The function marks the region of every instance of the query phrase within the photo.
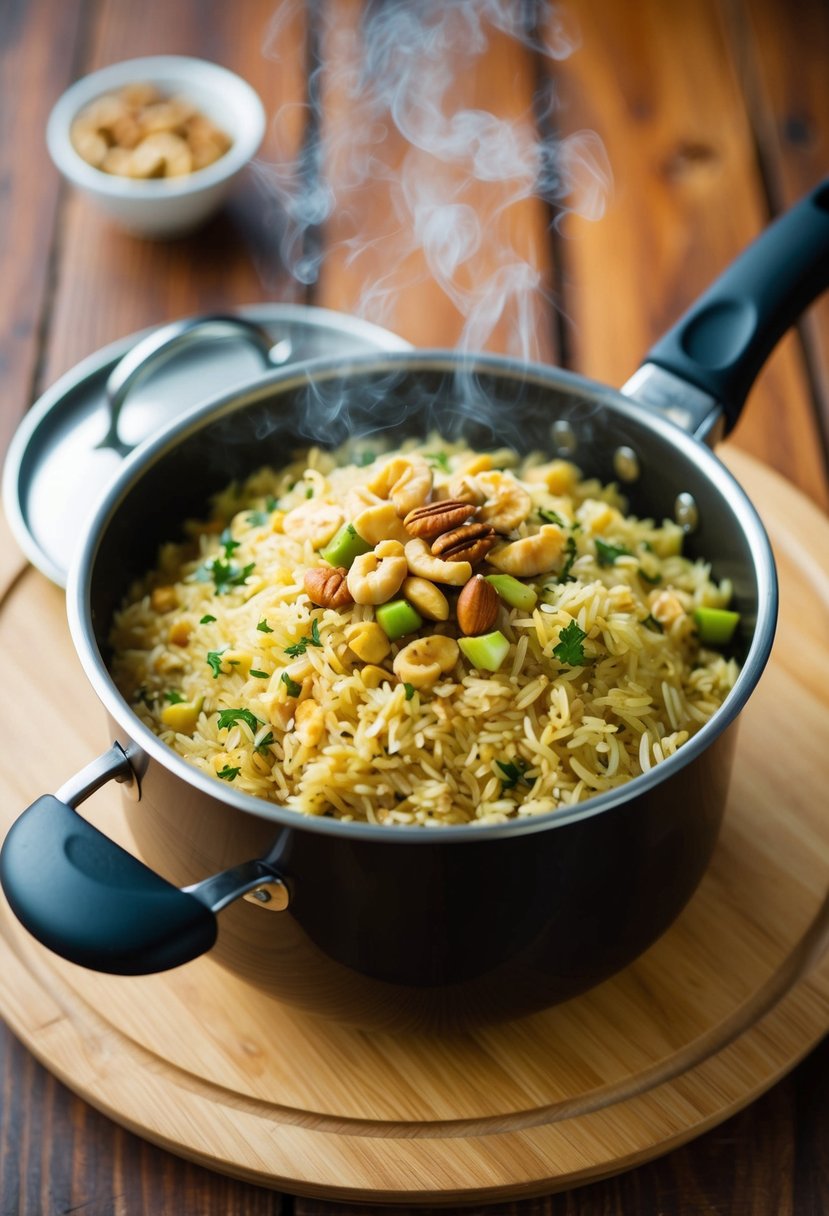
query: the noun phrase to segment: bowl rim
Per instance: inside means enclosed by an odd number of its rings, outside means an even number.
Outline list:
[[[673,422],[616,389],[568,370],[498,355],[478,354],[463,357],[468,371],[510,375],[558,391],[576,393],[657,432],[667,444],[698,465],[729,504],[750,544],[758,590],[757,617],[751,642],[734,686],[720,707],[692,738],[670,757],[629,782],[576,804],[502,822],[452,825],[385,825],[308,815],[225,786],[189,764],[144,724],[117,688],[100,653],[93,628],[90,589],[101,538],[122,501],[150,465],[192,434],[216,419],[277,392],[281,395],[308,381],[343,375],[343,358],[325,358],[267,374],[253,382],[211,398],[183,414],[129,455],[88,521],[86,535],[76,551],[67,586],[67,612],[71,635],[86,676],[107,712],[141,751],[188,784],[233,809],[273,822],[278,827],[393,844],[484,842],[559,828],[622,808],[665,782],[700,755],[733,724],[756,687],[770,656],[778,616],[778,583],[771,543],[754,505],[732,473],[705,444]],[[391,370],[457,372],[460,358],[455,350],[421,349],[412,351],[371,353],[348,358],[348,374],[369,374]]]
[[[91,192],[126,201],[151,200],[156,204],[164,199],[191,195],[223,182],[240,171],[257,152],[264,136],[267,118],[262,100],[249,82],[222,64],[190,56],[158,55],[118,61],[98,69],[78,79],[63,92],[52,107],[46,126],[46,146],[56,167],[76,185]],[[135,180],[104,172],[85,161],[73,147],[69,134],[72,122],[83,107],[104,93],[132,82],[146,80],[150,83],[168,76],[181,76],[183,93],[187,91],[187,81],[202,77],[207,88],[214,81],[218,91],[230,89],[240,98],[247,114],[244,129],[237,135],[228,151],[211,164],[181,177],[144,180]]]

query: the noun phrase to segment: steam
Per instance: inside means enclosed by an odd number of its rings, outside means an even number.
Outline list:
[[[562,137],[555,131],[556,99],[547,67],[577,50],[578,40],[552,4],[501,0],[379,0],[366,6],[360,25],[347,23],[354,6],[333,2],[309,7],[318,58],[310,70],[306,116],[286,106],[273,120],[276,140],[293,138],[303,116],[310,134],[299,153],[290,156],[284,143],[274,163],[257,162],[255,170],[265,203],[273,204],[272,219],[281,262],[301,285],[324,283],[331,257],[356,288],[349,309],[378,324],[392,324],[398,294],[429,277],[464,318],[458,347],[467,354],[483,350],[496,338],[501,348],[525,361],[539,356],[538,323],[544,301],[551,297],[548,249],[529,247],[521,208],[544,207],[556,228],[572,212],[593,220],[601,218],[612,179],[600,138],[588,130]],[[541,86],[525,91],[523,110],[507,116],[462,103],[465,86],[493,38],[513,39],[531,52]],[[277,63],[302,5],[298,0],[283,0],[269,27],[262,50]]]

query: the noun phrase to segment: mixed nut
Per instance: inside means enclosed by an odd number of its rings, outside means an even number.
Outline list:
[[[531,610],[538,594],[518,579],[551,571],[565,552],[565,534],[557,525],[543,524],[536,534],[510,539],[509,534],[526,520],[534,507],[531,496],[511,473],[489,467],[486,458],[479,457],[450,483],[451,497],[437,497],[432,470],[422,455],[392,456],[350,500],[356,512],[352,521],[345,521],[342,510],[325,502],[308,502],[285,514],[282,526],[293,535],[309,540],[326,564],[305,571],[304,588],[311,602],[322,608],[345,608],[352,604],[373,606],[375,619],[348,627],[347,642],[354,654],[368,664],[377,665],[390,655],[391,643],[419,631],[426,620],[443,624],[453,613],[462,637],[457,641],[440,631],[419,637],[401,648],[392,662],[397,678],[416,688],[428,687],[453,668],[462,650],[474,666],[495,672],[507,654],[508,642],[496,627],[500,603]],[[476,570],[485,560],[495,572],[485,576]],[[450,595],[459,590],[453,607]]]
[[[232,142],[228,135],[182,96],[166,97],[152,84],[136,83],[96,99],[80,111],[72,123],[70,137],[74,149],[88,164],[109,174],[137,179],[147,179],[184,176],[211,165],[227,152]]]

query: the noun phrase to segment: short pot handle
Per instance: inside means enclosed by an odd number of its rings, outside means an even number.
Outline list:
[[[829,284],[829,179],[825,180],[768,227],[729,267],[649,351],[642,366],[656,365],[712,396],[723,408],[726,432],[734,427],[753,381],[782,335],[808,306]]]
[[[120,847],[77,813],[73,806],[109,780],[129,782],[136,780],[126,754],[117,742],[57,794],[39,797],[12,825],[0,851],[0,884],[16,917],[38,941],[65,959],[97,971],[122,975],[137,975],[163,971],[194,959],[211,948],[217,937],[216,912],[237,897],[262,888],[267,894],[284,889],[278,874],[262,860],[250,861],[185,889],[178,889]]]
[[[127,444],[121,437],[118,429],[120,414],[129,393],[152,372],[180,351],[200,342],[225,340],[233,338],[245,340],[259,352],[266,367],[282,366],[291,357],[292,345],[288,338],[276,342],[263,326],[244,318],[231,315],[215,314],[176,321],[155,330],[124,355],[112,370],[106,382],[106,400],[109,413],[109,425],[107,433],[97,446],[112,449],[122,456],[128,455],[135,445]]]

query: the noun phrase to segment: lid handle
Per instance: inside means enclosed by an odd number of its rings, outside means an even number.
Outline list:
[[[136,445],[125,443],[118,431],[120,413],[129,393],[151,373],[179,352],[199,342],[241,339],[248,341],[262,356],[265,366],[279,367],[290,359],[293,346],[288,338],[276,342],[264,327],[246,319],[228,315],[216,314],[176,321],[158,329],[140,342],[121,359],[109,375],[106,385],[106,398],[109,415],[109,425],[106,436],[95,446],[113,450],[123,457],[129,454]]]

